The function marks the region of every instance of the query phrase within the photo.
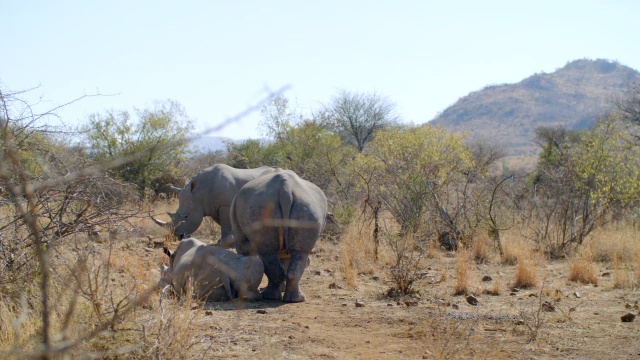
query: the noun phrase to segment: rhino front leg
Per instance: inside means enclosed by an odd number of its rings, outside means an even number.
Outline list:
[[[283,300],[287,302],[303,302],[306,298],[304,293],[300,290],[299,283],[305,269],[308,263],[308,254],[302,253],[292,253],[286,276],[286,289],[284,295]]]
[[[286,279],[284,270],[281,266],[278,257],[275,255],[271,256],[261,257],[264,267],[265,274],[268,279],[268,283],[267,287],[263,290],[262,295],[263,299],[277,300],[281,300],[281,291],[279,290],[280,286]]]
[[[222,206],[219,210],[218,215],[219,223],[221,230],[221,238],[218,240],[217,245],[224,249],[228,249],[234,247],[235,243],[234,241],[231,222],[230,215],[230,208],[227,206]]]
[[[229,276],[225,275],[223,275],[222,280],[223,285],[225,290],[225,292],[229,300],[233,300],[234,298],[230,280]]]

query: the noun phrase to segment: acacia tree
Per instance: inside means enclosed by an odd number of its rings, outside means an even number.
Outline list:
[[[638,192],[640,188],[640,150],[628,141],[624,122],[617,115],[612,114],[596,122],[593,128],[585,132],[547,131],[538,131],[538,134],[546,135],[540,161],[530,192],[530,204],[524,210],[525,223],[529,226],[535,238],[550,256],[563,256],[574,247],[582,244],[587,236],[598,226],[606,221],[605,215],[614,207],[626,205],[638,200]]]
[[[331,99],[330,103],[324,106],[322,116],[341,137],[344,142],[355,146],[358,151],[363,151],[366,144],[373,140],[373,136],[375,132],[389,127],[398,123],[398,117],[396,113],[396,106],[387,98],[376,93],[363,93],[351,92],[344,90],[340,90],[338,94]]]
[[[276,97],[263,107],[261,126],[270,141],[264,143],[261,151],[244,146],[242,157],[238,155],[240,148],[235,145],[230,154],[230,160],[247,158],[252,153],[261,155],[261,164],[284,167],[294,171],[304,178],[320,186],[331,199],[336,199],[337,194],[344,202],[348,199],[354,187],[354,182],[349,177],[345,168],[346,162],[352,158],[354,149],[343,145],[339,136],[326,123],[321,115],[309,119],[291,108],[288,99],[281,97]]]
[[[153,179],[162,175],[173,175],[176,170],[176,165],[184,160],[189,151],[188,145],[193,126],[183,107],[175,101],[167,100],[160,102],[156,102],[153,108],[141,110],[135,109],[135,118],[127,111],[108,111],[104,114],[92,114],[89,118],[88,124],[83,127],[84,132],[93,157],[100,162],[131,156],[135,154],[144,154],[133,159],[114,169],[113,173],[118,177],[137,186],[141,191],[150,185]]]
[[[363,160],[371,164],[365,167],[372,175],[367,177],[374,194],[391,213],[402,226],[403,232],[408,233],[416,232],[420,228],[426,212],[437,217],[449,201],[448,186],[462,176],[463,169],[470,167],[471,155],[465,146],[462,137],[446,132],[443,128],[426,125],[413,128],[401,129],[393,128],[379,133]],[[441,202],[434,202],[437,197]]]

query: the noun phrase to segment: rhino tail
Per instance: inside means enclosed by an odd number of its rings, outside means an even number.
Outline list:
[[[278,229],[279,241],[279,257],[288,257],[287,245],[289,241],[290,215],[293,202],[293,195],[286,185],[280,192],[279,200],[281,209],[282,217],[282,226]]]

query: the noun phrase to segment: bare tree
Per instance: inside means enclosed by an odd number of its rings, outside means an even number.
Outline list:
[[[640,125],[640,83],[632,83],[628,88],[625,93],[625,95],[618,98],[614,101],[616,107],[619,113],[622,114],[623,118],[627,120],[636,125]]]
[[[107,330],[115,332],[115,328],[129,314],[144,303],[155,289],[154,284],[141,293],[134,286],[121,296],[110,291],[112,279],[109,274],[112,245],[106,259],[88,245],[69,261],[62,256],[60,251],[73,234],[86,233],[90,237],[100,237],[97,231],[120,225],[143,211],[138,206],[122,207],[123,200],[132,198],[130,187],[106,176],[109,170],[140,159],[174,144],[163,144],[132,154],[121,155],[114,159],[91,165],[81,148],[69,147],[69,141],[56,141],[55,135],[60,135],[40,122],[51,116],[55,117],[55,111],[64,105],[43,113],[36,113],[30,104],[20,96],[25,92],[11,92],[0,85],[0,237],[0,292],[3,296],[2,301],[12,301],[17,309],[22,299],[40,319],[40,328],[26,344],[16,341],[14,347],[5,353],[0,352],[0,357],[49,359],[70,356],[72,351],[81,347]],[[92,305],[93,322],[82,331],[70,331],[74,318],[80,311],[77,304],[82,297]],[[249,113],[257,110],[281,90],[254,106],[208,130],[215,131],[241,119]],[[20,315],[21,320],[13,322],[15,339],[19,338],[19,324],[29,315]],[[66,296],[56,296],[54,284],[65,284],[61,291]],[[131,352],[133,348],[113,349],[117,354]],[[143,324],[141,329],[134,329],[144,337],[147,333]],[[39,288],[36,294],[30,293],[35,284]],[[95,357],[107,356],[111,350],[107,351]]]
[[[343,141],[354,146],[361,152],[367,143],[372,140],[375,132],[398,123],[398,117],[396,113],[396,106],[387,98],[376,93],[358,93],[341,90],[338,95],[334,96],[329,104],[324,106],[323,114],[330,123],[333,128],[340,134]]]

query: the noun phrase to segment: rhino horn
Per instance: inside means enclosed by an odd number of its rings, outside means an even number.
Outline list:
[[[169,228],[173,227],[172,226],[171,222],[165,222],[157,219],[153,217],[150,218],[158,225],[162,227]]]

